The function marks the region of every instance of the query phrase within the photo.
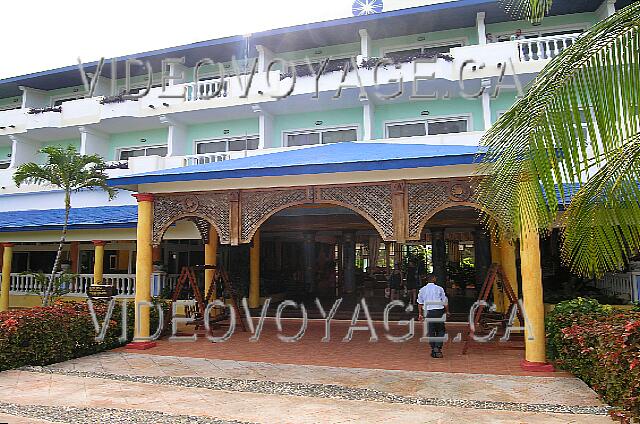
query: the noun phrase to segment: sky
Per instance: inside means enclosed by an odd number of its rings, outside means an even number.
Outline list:
[[[85,0],[3,0],[2,5],[3,21],[0,25],[0,79],[76,64],[79,57],[86,63],[103,57],[108,58],[234,35],[243,35],[270,29],[351,16],[352,0],[234,0],[230,1],[220,0],[199,1],[193,0],[166,1],[126,0],[89,1]],[[385,11],[454,0],[383,0]]]

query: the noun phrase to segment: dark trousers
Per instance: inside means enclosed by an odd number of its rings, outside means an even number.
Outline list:
[[[428,336],[430,339],[434,337],[444,337],[445,333],[445,322],[428,322]],[[445,309],[436,309],[434,310],[426,310],[426,318],[441,318],[445,313]],[[439,350],[443,347],[443,341],[430,341],[430,345],[432,349]]]

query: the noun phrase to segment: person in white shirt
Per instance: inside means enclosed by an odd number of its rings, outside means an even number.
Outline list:
[[[448,308],[448,299],[443,288],[436,284],[436,280],[435,275],[429,274],[426,278],[427,284],[421,288],[417,296],[417,300],[419,311],[419,320],[423,321],[424,317],[437,319],[442,318],[445,314],[449,315]],[[445,334],[445,326],[444,322],[430,322],[428,325],[428,336],[430,339],[435,337],[442,338]],[[443,341],[430,341],[430,345],[432,350],[431,356],[434,358],[443,358],[442,350]]]

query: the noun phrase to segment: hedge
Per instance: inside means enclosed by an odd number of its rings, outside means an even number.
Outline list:
[[[118,303],[113,313],[107,334],[102,342],[97,342],[95,330],[87,304],[83,302],[66,302],[60,301],[49,307],[37,307],[0,313],[0,371],[27,365],[45,365],[105,351],[123,345],[119,340],[121,334],[120,307]],[[128,302],[128,340],[132,339],[134,322],[133,318],[134,312],[133,302]],[[107,309],[104,303],[94,302],[94,307],[101,326]],[[152,312],[152,329],[157,325],[157,313]]]
[[[640,416],[640,311],[619,311],[609,306],[601,305],[595,300],[578,298],[574,300],[559,303],[546,319],[549,354],[559,368],[569,371],[584,381],[598,393],[607,403],[630,412],[634,416]]]

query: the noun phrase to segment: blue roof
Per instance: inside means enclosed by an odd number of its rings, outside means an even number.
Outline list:
[[[139,184],[185,181],[275,176],[280,176],[402,169],[465,164],[472,164],[479,151],[478,146],[406,144],[390,143],[364,143],[344,142],[273,153],[199,165],[157,171],[109,179],[108,185],[129,187]]]
[[[69,229],[114,228],[128,228],[135,227],[137,223],[137,205],[126,205],[124,206],[112,206],[77,208],[71,208],[69,223]],[[61,230],[64,220],[64,209],[56,209],[52,210],[35,210],[0,212],[0,232],[35,231]]]

